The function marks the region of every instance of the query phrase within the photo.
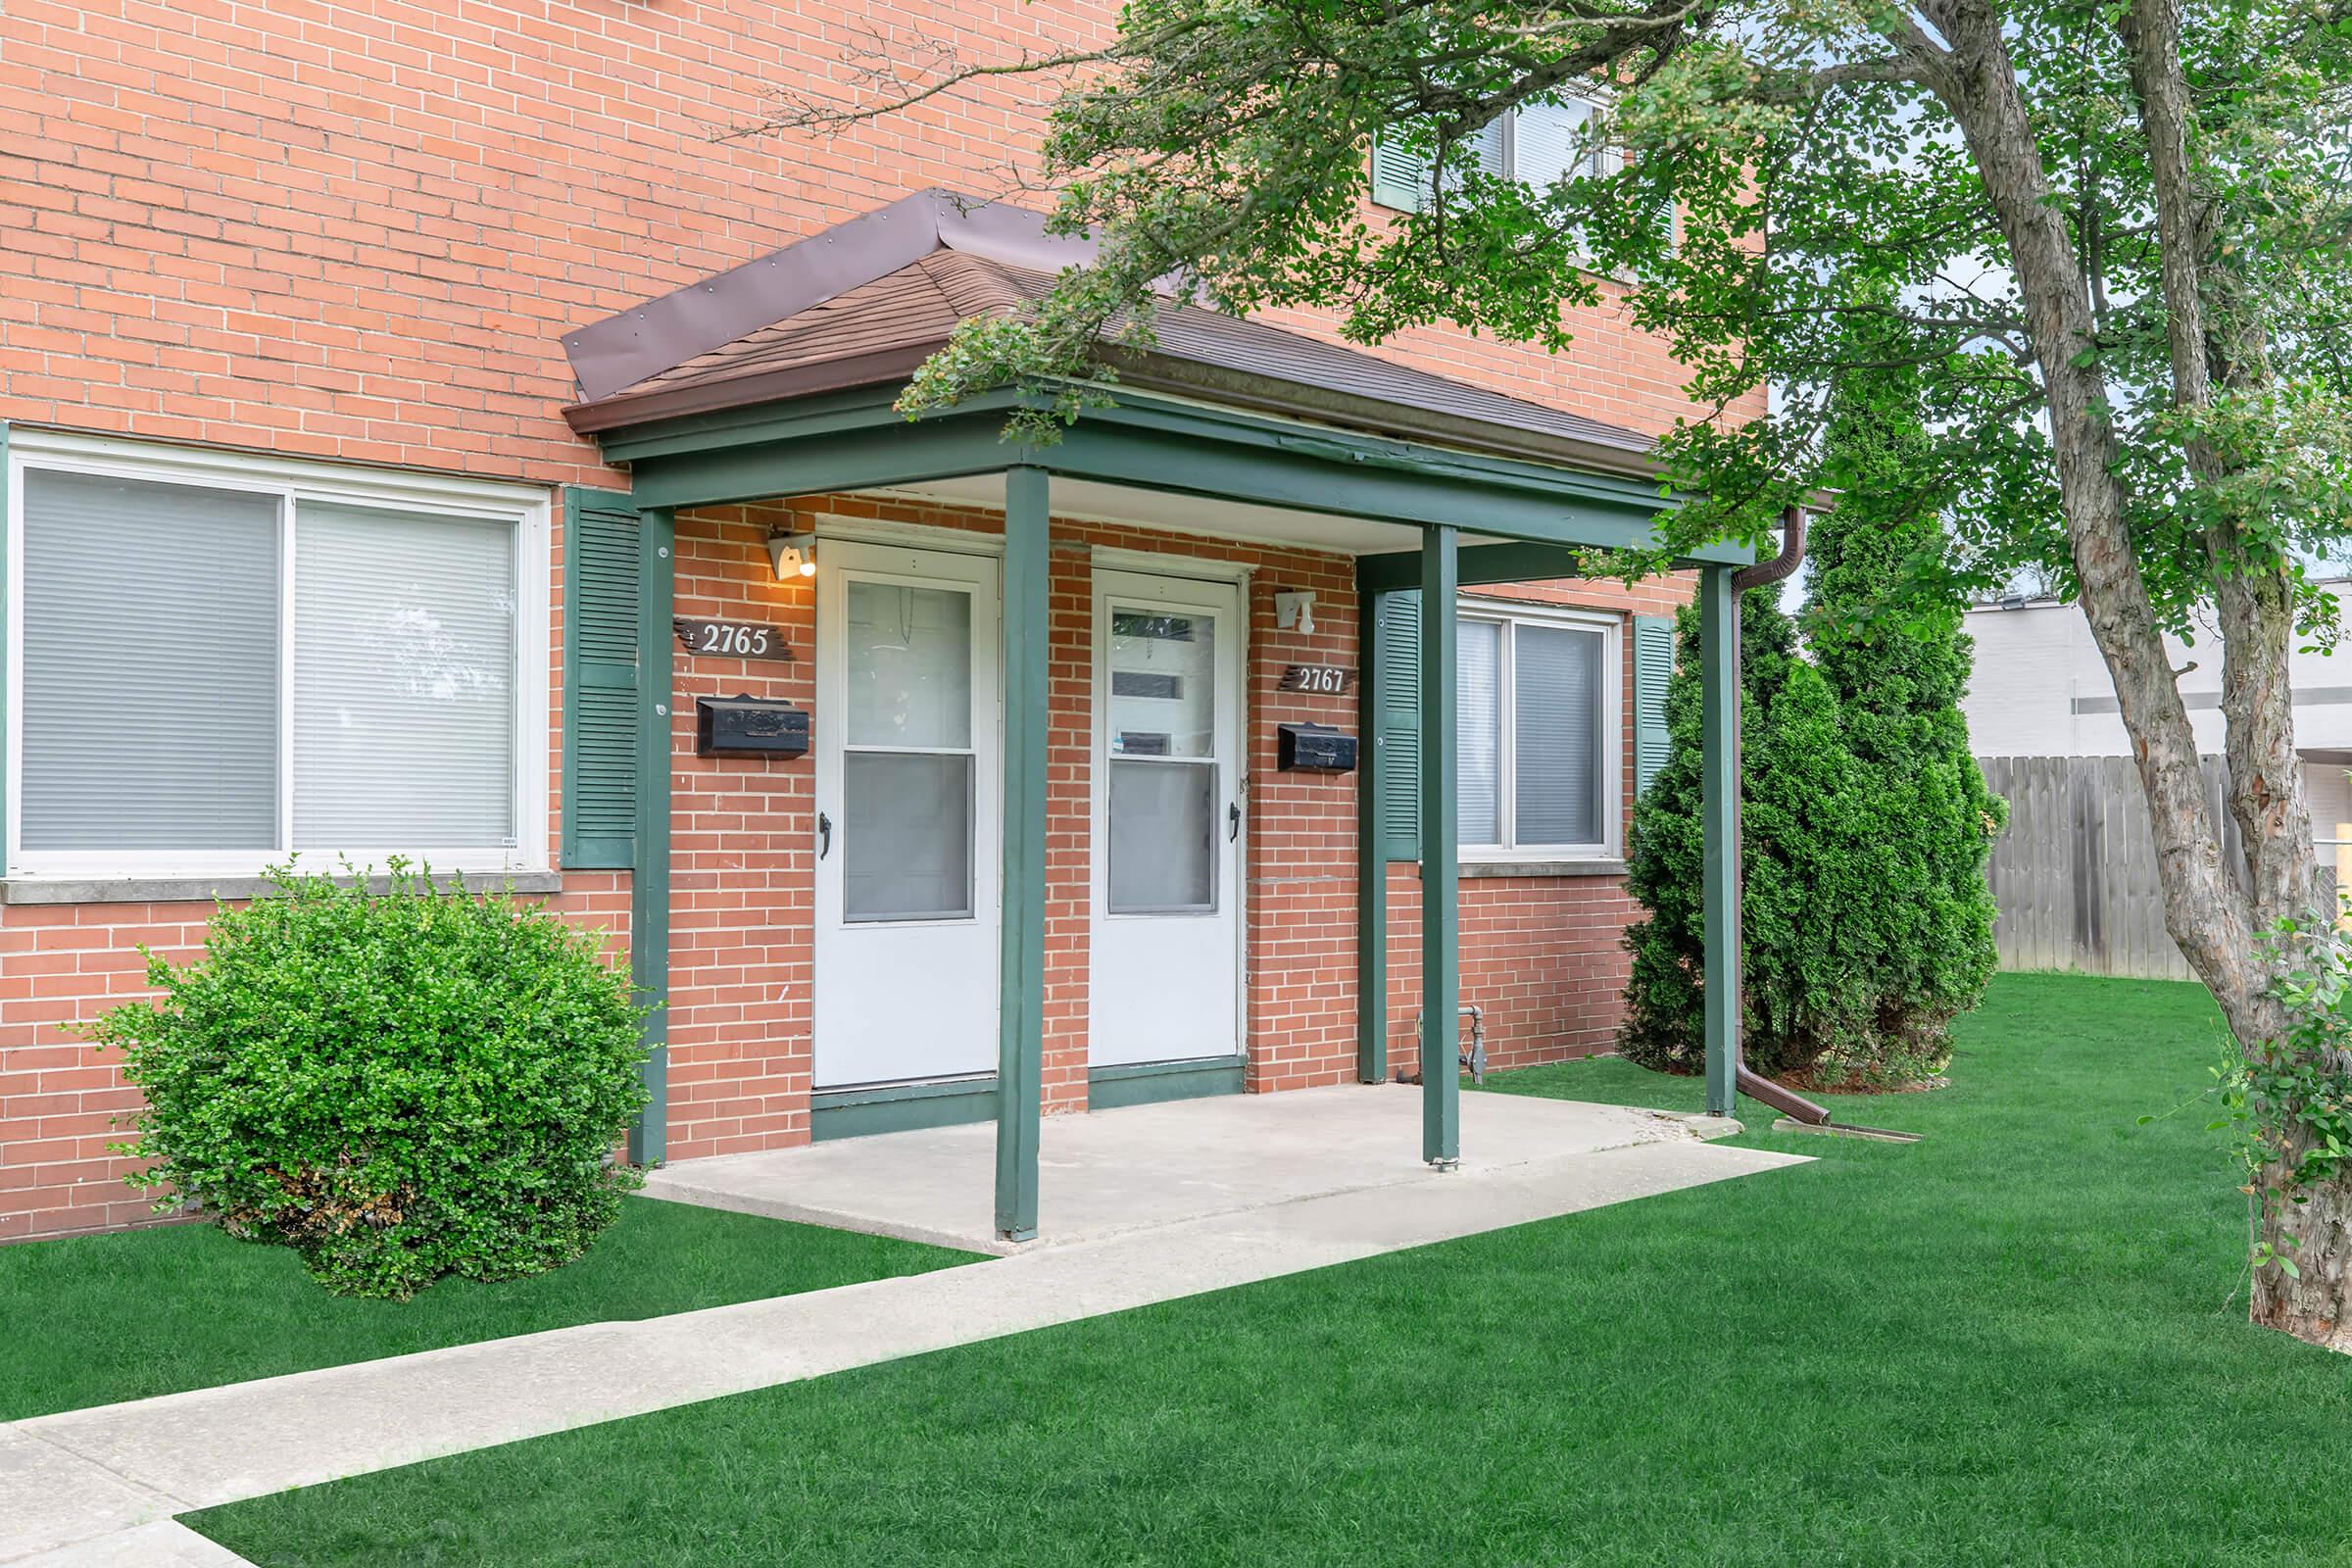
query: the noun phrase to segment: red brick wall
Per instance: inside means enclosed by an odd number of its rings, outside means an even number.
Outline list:
[[[99,1052],[68,1027],[120,1004],[149,995],[137,947],[144,943],[169,959],[183,961],[202,949],[210,903],[0,906],[0,1241],[128,1224],[147,1216],[153,1202],[122,1183],[133,1163],[108,1152],[126,1134],[115,1120],[137,1105],[136,1092],[122,1085],[114,1054]],[[554,906],[575,919],[625,934],[628,920],[627,878],[607,873],[574,873]]]
[[[843,7],[809,0],[744,6],[710,0],[626,5],[606,0],[10,0],[0,38],[0,418],[545,480],[598,480],[602,465],[558,417],[573,392],[558,334],[929,184],[994,192],[1036,141],[1049,81],[1005,80],[831,139],[710,140],[710,131],[757,114],[765,83],[842,79]],[[1576,348],[1555,359],[1448,328],[1417,329],[1380,353],[1639,428],[1661,428],[1689,408],[1668,359],[1610,308],[1575,312]],[[975,55],[1047,50],[1102,39],[1115,17],[1108,0],[1048,0],[1012,8],[977,0],[931,0],[874,16],[887,28],[954,33]],[[1330,325],[1293,313],[1282,318],[1329,334]]]

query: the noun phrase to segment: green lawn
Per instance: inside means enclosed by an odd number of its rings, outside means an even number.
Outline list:
[[[2242,1201],[2202,1113],[2133,1125],[2206,1084],[2219,1027],[2201,993],[2183,985],[2007,977],[1966,1028],[1950,1091],[1848,1106],[1848,1117],[1926,1132],[1916,1147],[1765,1135],[1819,1163],[208,1511],[190,1522],[268,1568],[439,1564],[1421,1564],[2283,1565],[2352,1562],[2352,1362],[2247,1327],[2241,1315]],[[1531,1071],[1501,1081],[1514,1091],[1693,1106],[1697,1087],[1608,1062]]]
[[[0,1421],[597,1321],[647,1317],[933,1269],[971,1260],[968,1253],[631,1197],[617,1221],[582,1260],[545,1275],[493,1285],[447,1278],[404,1304],[329,1297],[287,1250],[236,1242],[211,1226],[189,1225],[0,1247]]]

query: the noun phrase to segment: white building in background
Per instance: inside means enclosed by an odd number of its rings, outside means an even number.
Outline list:
[[[2046,599],[2004,600],[1971,609],[1965,625],[1975,641],[1974,676],[1963,704],[1975,755],[1981,758],[2129,757],[2132,752],[2108,671],[2079,606]],[[2347,639],[2333,653],[2296,652],[2290,668],[2297,746],[2305,761],[2305,786],[2323,858],[2338,861],[2339,882],[2352,886],[2352,582],[2337,582]],[[2222,649],[2219,634],[2207,628],[2190,644],[2167,640],[2201,753],[2218,757],[2224,750],[2225,721],[2220,706]]]

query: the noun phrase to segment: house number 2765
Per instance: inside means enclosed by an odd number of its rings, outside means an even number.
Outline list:
[[[780,628],[765,623],[679,617],[673,624],[682,646],[691,654],[790,662],[794,657]]]

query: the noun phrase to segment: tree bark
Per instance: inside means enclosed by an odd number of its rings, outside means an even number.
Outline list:
[[[2246,851],[2250,922],[2259,929],[2311,912],[2317,897],[2316,859],[2294,744],[2288,665],[2293,636],[2293,598],[2282,563],[2250,560],[2227,517],[2209,525],[2208,546],[2224,646],[2223,700],[2230,809]],[[2120,23],[2148,149],[2157,222],[2175,409],[2194,414],[2211,410],[2217,365],[2226,384],[2250,385],[2266,377],[2257,346],[2246,343],[2207,305],[2207,283],[2214,246],[2212,201],[2197,179],[2190,152],[2192,107],[2181,57],[2180,0],[2133,0]],[[2192,433],[2182,443],[2191,473],[2207,486],[2227,476],[2228,464],[2207,439]]]
[[[2223,690],[2229,805],[2245,850],[2247,924],[2258,933],[2284,919],[2310,919],[2322,905],[2317,860],[2294,738],[2289,669],[2295,616],[2292,590],[2283,562],[2251,559],[2227,516],[2208,523],[2208,548],[2224,650]],[[2181,57],[2179,0],[2132,0],[2120,24],[2148,149],[2157,219],[2175,408],[2192,414],[2212,409],[2217,375],[2226,387],[2252,388],[2268,378],[2260,343],[2231,327],[2226,301],[2213,310],[2207,296],[2214,257],[2213,208],[2191,159],[2192,108]],[[2288,1178],[2311,1143],[2306,1129],[2289,1124],[2282,1158],[2256,1173],[2252,1220],[2266,1261],[2253,1272],[2249,1305],[2253,1321],[2339,1350],[2352,1351],[2352,1177],[2339,1177],[2290,1191]],[[2244,1049],[2256,1053],[2283,1038],[2285,1021],[2267,988],[2270,966],[2258,966],[2266,991],[2230,1019]],[[2201,485],[2226,478],[2230,465],[2209,441],[2191,432],[2182,443],[2190,470]]]
[[[1944,103],[1963,132],[2009,248],[2045,394],[2063,507],[2082,608],[2113,681],[2149,809],[2169,931],[2221,1005],[2233,1030],[2253,1026],[2265,988],[2252,967],[2251,930],[2222,861],[2217,824],[2205,795],[2197,746],[2127,527],[2127,498],[2118,471],[2118,453],[2085,281],[2041,167],[2038,144],[1997,18],[1981,0],[1929,0],[1923,9],[1950,46],[1928,62],[1921,78]]]

